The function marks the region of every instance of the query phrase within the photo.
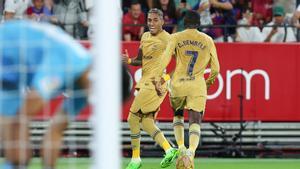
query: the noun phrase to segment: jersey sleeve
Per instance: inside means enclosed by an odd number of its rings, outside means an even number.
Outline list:
[[[42,98],[47,101],[62,91],[58,91],[63,87],[67,77],[66,78],[66,73],[64,69],[63,61],[58,62],[57,60],[52,59],[49,57],[50,55],[46,56],[44,56],[44,60],[38,68],[34,76],[32,83],[33,88],[37,91]]]
[[[50,46],[47,50],[43,55],[43,60],[41,64],[38,68],[34,76],[32,83],[34,89],[37,90],[44,100],[48,100],[54,97],[59,94],[65,89],[72,89],[76,81],[84,72],[88,70],[90,66],[92,61],[92,57],[89,52],[85,49],[77,42],[67,35],[63,33],[57,32],[55,37],[51,37],[47,36]]]
[[[174,34],[170,36],[168,44],[165,51],[164,52],[163,51],[162,58],[160,66],[160,71],[162,71],[167,67],[171,60],[172,56],[174,53],[175,47],[176,49],[177,40],[175,34]]]
[[[206,85],[207,83],[208,87],[213,84],[216,78],[219,73],[220,69],[220,67],[217,54],[216,48],[214,43],[212,39],[210,37],[209,39],[210,47],[209,51],[210,49],[210,65],[211,71],[209,76],[207,80],[206,81]]]

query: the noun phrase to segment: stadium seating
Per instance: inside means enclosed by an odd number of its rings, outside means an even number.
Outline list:
[[[300,157],[300,123],[282,123],[260,122],[247,122],[245,125],[245,129],[242,133],[242,147],[243,155],[250,157]],[[219,123],[208,123],[204,122],[202,126],[202,134],[200,146],[196,154],[199,156],[227,156],[231,157],[235,156],[239,156],[240,144],[239,135],[240,123],[234,123],[225,122]],[[70,124],[68,128],[65,132],[64,143],[63,148],[66,155],[70,155],[70,152],[75,152],[79,156],[85,156],[89,155],[88,151],[92,134],[91,126],[89,122],[85,121],[77,121]],[[45,128],[49,123],[46,121],[34,121],[31,125],[31,135],[32,145],[35,150],[39,149],[43,134],[45,133]],[[162,151],[146,133],[142,132],[142,142],[141,147],[143,156],[161,156]],[[128,124],[124,122],[122,124],[122,144],[124,157],[130,155],[130,133]],[[172,124],[168,122],[159,122],[158,125],[164,132],[167,138],[175,146],[175,139],[173,133]],[[144,154],[142,150],[148,150],[144,152]],[[187,122],[185,127],[187,128]]]

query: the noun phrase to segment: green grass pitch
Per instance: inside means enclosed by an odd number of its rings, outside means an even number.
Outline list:
[[[195,169],[300,169],[300,159],[234,159],[212,158],[197,158],[195,162]],[[57,168],[60,169],[90,169],[91,159],[83,158],[63,158],[59,160]],[[159,165],[161,158],[143,158],[143,164],[141,169],[160,169]],[[33,159],[29,168],[30,169],[41,169],[41,163],[39,159]],[[126,158],[122,160],[122,169],[125,169],[126,164],[128,163],[130,159]],[[169,167],[166,169],[175,169],[175,165]]]

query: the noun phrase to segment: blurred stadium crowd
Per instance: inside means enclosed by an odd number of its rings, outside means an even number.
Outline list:
[[[300,0],[121,0],[122,13],[122,39],[125,41],[139,41],[143,33],[147,31],[146,22],[146,17],[147,11],[151,8],[159,8],[164,12],[165,28],[169,33],[173,33],[183,30],[183,17],[186,10],[195,10],[199,12],[201,16],[201,30],[209,35],[217,42],[295,42],[300,40]],[[0,0],[0,12],[2,15],[2,22],[13,18],[18,19],[27,18],[41,22],[50,22],[59,26],[75,38],[78,39],[89,39],[93,33],[91,12],[94,0]]]
[[[164,12],[165,28],[169,33],[174,33],[183,29],[183,21],[182,19],[185,14],[185,11],[190,9],[198,11],[201,16],[202,31],[208,34],[217,42],[222,42],[227,41],[231,42],[235,41],[246,42],[293,42],[297,41],[297,37],[300,26],[299,22],[300,16],[300,8],[299,1],[295,0],[123,0],[122,7],[124,13],[123,20],[123,40],[127,41],[136,40],[140,40],[140,38],[145,29],[143,25],[146,24],[145,15],[150,8],[159,8]],[[132,27],[132,25],[136,25],[136,27]]]
[[[22,19],[26,18],[34,20],[38,22],[49,22],[59,26],[72,36],[77,39],[87,39],[88,37],[89,26],[90,10],[93,4],[93,0],[0,0],[0,12],[3,16],[2,17],[2,22],[12,19]]]

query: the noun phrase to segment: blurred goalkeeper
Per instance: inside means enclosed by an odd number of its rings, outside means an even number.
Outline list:
[[[41,110],[46,114],[49,107],[45,106],[49,100],[58,96],[65,92],[67,96],[61,108],[63,110],[58,112],[51,121],[48,131],[44,136],[42,152],[44,169],[49,169],[54,168],[56,160],[59,155],[59,150],[64,130],[67,126],[69,118],[75,117],[87,103],[87,90],[89,85],[88,74],[91,63],[91,56],[84,48],[60,29],[50,25],[25,21],[11,21],[0,25],[0,56],[1,60],[0,73],[0,78],[1,82],[0,87],[0,114],[1,116],[0,129],[2,129],[5,160],[4,169],[11,169],[26,168],[31,157],[31,153],[29,139],[28,123],[31,117]]]

